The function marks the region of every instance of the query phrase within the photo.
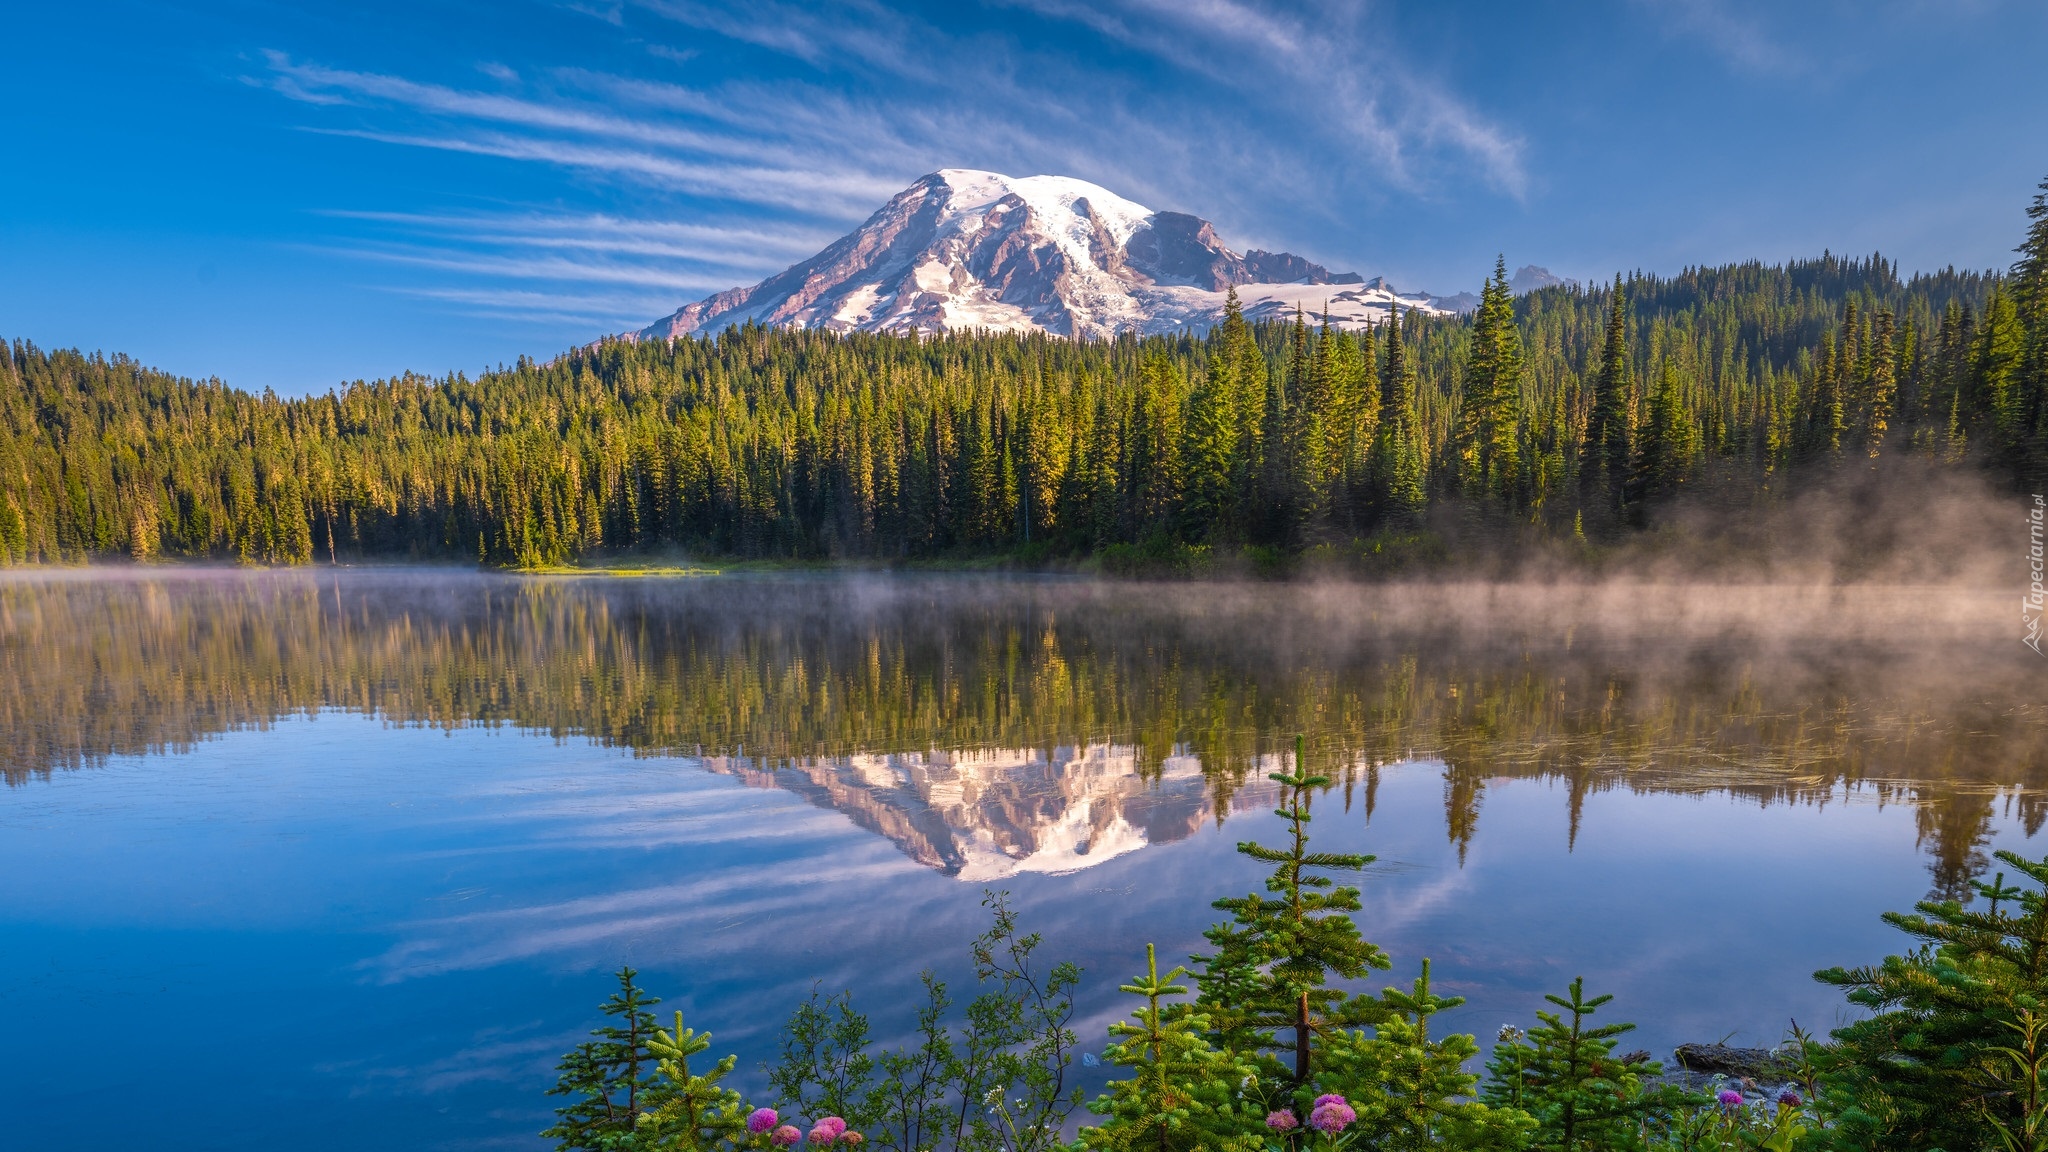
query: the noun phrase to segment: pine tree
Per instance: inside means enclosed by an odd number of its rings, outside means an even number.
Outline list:
[[[621,1147],[644,1147],[677,1152],[704,1152],[729,1146],[745,1138],[748,1109],[738,1093],[720,1084],[736,1065],[737,1057],[730,1054],[716,1062],[708,1074],[691,1073],[689,1059],[710,1049],[710,1034],[684,1028],[682,1014],[676,1011],[672,1029],[656,1029],[647,1047],[658,1059],[659,1081],[649,1090],[649,1104],[639,1119],[636,1134],[643,1143]]]
[[[1474,320],[1464,374],[1456,442],[1459,480],[1465,491],[1474,495],[1510,496],[1519,478],[1517,431],[1523,358],[1520,335],[1513,316],[1513,296],[1505,274],[1504,259],[1498,257],[1494,277],[1486,283]]]
[[[1650,391],[1643,424],[1638,434],[1635,458],[1627,494],[1631,504],[1672,493],[1688,478],[1699,450],[1699,434],[1673,363],[1667,358],[1661,362],[1657,385]]]
[[[1863,438],[1867,456],[1874,458],[1879,455],[1890,426],[1897,392],[1897,350],[1895,346],[1895,316],[1887,309],[1879,312],[1872,328],[1870,366],[1865,386],[1866,401],[1864,411]]]
[[[1995,283],[1985,304],[1971,370],[1971,407],[1989,431],[1995,457],[2016,474],[2023,445],[2019,378],[2026,337],[2011,296]]]
[[[1232,923],[1214,926],[1204,936],[1217,948],[1213,956],[1193,958],[1201,965],[1199,1007],[1212,1017],[1211,1031],[1219,1047],[1236,1055],[1252,1055],[1257,1049],[1280,1049],[1291,1061],[1268,1060],[1267,1072],[1287,1076],[1297,1090],[1304,1090],[1314,1075],[1317,1036],[1374,1022],[1382,1015],[1377,1001],[1327,986],[1332,978],[1355,979],[1390,963],[1378,947],[1363,939],[1349,914],[1361,909],[1357,888],[1335,887],[1324,871],[1360,871],[1375,858],[1368,855],[1310,852],[1308,830],[1312,791],[1329,785],[1327,777],[1306,774],[1303,738],[1296,737],[1295,772],[1270,774],[1287,799],[1275,814],[1288,822],[1292,842],[1282,850],[1251,842],[1238,843],[1238,852],[1275,867],[1265,886],[1270,894],[1218,899],[1212,906],[1232,914]],[[1279,1029],[1291,1033],[1285,1048],[1276,1041]]]
[[[1237,500],[1235,477],[1240,470],[1236,372],[1237,364],[1230,338],[1244,329],[1242,311],[1233,285],[1227,292],[1223,320],[1212,337],[1206,372],[1194,388],[1187,407],[1185,464],[1188,516],[1196,539],[1212,539],[1225,533]]]
[[[1580,476],[1583,484],[1606,503],[1613,504],[1619,496],[1632,459],[1632,422],[1634,382],[1628,341],[1627,302],[1619,274],[1613,286],[1600,368],[1593,381],[1591,406],[1583,442]]]
[[[636,970],[623,966],[616,975],[620,987],[602,1006],[603,1013],[622,1022],[593,1029],[593,1037],[564,1056],[558,1066],[558,1081],[548,1095],[573,1097],[572,1103],[557,1109],[558,1122],[540,1135],[556,1141],[559,1152],[609,1150],[630,1147],[640,1117],[648,1106],[648,1094],[656,1087],[658,1057],[649,1046],[659,1032],[650,1008],[661,1002],[634,983]]]
[[[1453,1033],[1439,1040],[1430,1037],[1431,1017],[1464,1004],[1463,997],[1438,997],[1430,987],[1430,961],[1424,958],[1420,974],[1409,991],[1388,987],[1380,994],[1384,1015],[1371,1034],[1357,1031],[1330,1041],[1326,1068],[1316,1076],[1319,1089],[1344,1095],[1359,1113],[1361,1130],[1375,1133],[1372,1147],[1390,1152],[1411,1152],[1444,1147],[1473,1150],[1520,1148],[1535,1123],[1526,1114],[1511,1108],[1496,1108],[1472,1098],[1479,1077],[1465,1068],[1479,1051],[1472,1035]]]
[[[1420,523],[1426,503],[1425,471],[1416,406],[1416,371],[1408,356],[1396,305],[1386,326],[1386,364],[1382,377],[1381,395],[1382,407],[1373,457],[1382,517],[1396,526],[1410,527]]]
[[[1488,1064],[1489,1076],[1484,1098],[1495,1107],[1521,1109],[1535,1118],[1538,1125],[1531,1147],[1566,1152],[1622,1152],[1642,1148],[1641,1121],[1682,1101],[1679,1093],[1642,1091],[1641,1076],[1657,1074],[1657,1066],[1627,1063],[1611,1055],[1619,1037],[1634,1029],[1631,1023],[1589,1026],[1587,1020],[1613,999],[1610,994],[1584,999],[1582,978],[1574,979],[1565,997],[1545,995],[1560,1012],[1537,1011],[1540,1024],[1521,1039],[1511,1039],[1497,1046]]]
[[[1824,1095],[1839,1115],[1832,1146],[1882,1152],[1911,1149],[2000,1147],[1995,1128],[2041,1127],[2040,1106],[2011,1093],[2002,1050],[2011,1050],[2015,1032],[2048,1001],[2048,902],[2040,889],[2005,888],[2002,878],[1990,884],[1971,882],[1976,893],[1990,899],[1982,911],[1952,900],[1924,901],[1911,914],[1887,913],[1884,920],[1917,940],[1921,946],[1868,967],[1818,971],[1816,979],[1846,990],[1848,1000],[1871,1014],[1834,1032],[1833,1060]],[[2001,849],[1994,856],[2038,886],[2048,886],[2048,857],[2038,862]]]
[[[1264,1143],[1254,1132],[1261,1118],[1246,1114],[1236,1091],[1252,1068],[1213,1047],[1205,1035],[1209,1017],[1186,1007],[1161,1003],[1167,997],[1186,995],[1187,989],[1172,982],[1188,971],[1178,966],[1163,977],[1158,973],[1154,946],[1147,944],[1147,973],[1119,990],[1145,998],[1134,1023],[1120,1021],[1109,1028],[1118,1039],[1104,1051],[1107,1062],[1131,1070],[1129,1078],[1110,1082],[1109,1091],[1089,1104],[1091,1112],[1109,1118],[1100,1126],[1081,1129],[1081,1144],[1087,1148],[1163,1152],[1203,1149],[1263,1149]]]

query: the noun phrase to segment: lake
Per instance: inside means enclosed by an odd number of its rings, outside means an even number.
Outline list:
[[[1291,768],[1295,732],[1332,786],[1315,801],[1317,846],[1371,854],[1359,924],[1396,964],[1368,986],[1408,982],[1427,955],[1440,990],[1469,998],[1443,1019],[1486,1040],[1581,974],[1660,1058],[1686,1039],[1774,1044],[1791,1020],[1822,1030],[1848,1017],[1815,968],[1871,962],[1906,942],[1877,918],[1933,893],[1964,894],[1998,847],[2034,854],[2048,807],[2047,664],[2022,646],[2007,589],[1656,585],[1174,585],[970,576],[771,575],[529,578],[431,570],[260,572],[141,571],[0,578],[0,1107],[20,1148],[540,1148],[555,1059],[593,1025],[612,970],[625,963],[757,1084],[778,1026],[809,991],[850,989],[886,1040],[903,1035],[923,968],[968,989],[967,942],[985,926],[984,892],[1003,889],[1050,954],[1083,964],[1082,1046],[1097,1051],[1151,940],[1166,958],[1200,950],[1213,898],[1254,890],[1265,873],[1233,846],[1277,835],[1269,772]]]

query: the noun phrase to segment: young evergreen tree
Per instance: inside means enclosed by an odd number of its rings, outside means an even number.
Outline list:
[[[1358,1112],[1360,1130],[1372,1133],[1372,1147],[1390,1152],[1415,1152],[1444,1147],[1473,1151],[1522,1148],[1535,1123],[1527,1114],[1512,1108],[1496,1108],[1473,1098],[1479,1077],[1466,1068],[1479,1051],[1472,1035],[1454,1033],[1439,1039],[1431,1036],[1431,1020],[1437,1013],[1463,1005],[1463,997],[1438,997],[1430,988],[1430,962],[1425,958],[1420,974],[1408,992],[1390,986],[1381,993],[1384,1016],[1369,1034],[1361,1031],[1330,1037],[1324,1069],[1317,1074],[1317,1087],[1343,1095]]]
[[[688,1060],[709,1050],[711,1035],[684,1028],[682,1013],[675,1012],[672,1029],[656,1029],[647,1047],[657,1059],[658,1080],[648,1092],[648,1105],[639,1118],[635,1135],[639,1142],[619,1147],[659,1149],[663,1152],[705,1152],[732,1147],[747,1136],[748,1109],[737,1092],[721,1085],[736,1065],[737,1057],[729,1054],[715,1063],[707,1074],[692,1073]]]
[[[1590,1026],[1587,1021],[1613,998],[1608,994],[1585,1000],[1582,977],[1571,983],[1567,996],[1545,995],[1560,1012],[1537,1011],[1540,1025],[1497,1046],[1488,1064],[1487,1102],[1499,1108],[1519,1108],[1538,1121],[1531,1147],[1569,1152],[1630,1152],[1643,1147],[1642,1124],[1646,1118],[1684,1102],[1682,1094],[1642,1091],[1642,1076],[1657,1074],[1657,1066],[1627,1063],[1612,1056],[1618,1038],[1635,1028],[1629,1023]]]
[[[1209,1018],[1183,1004],[1164,1004],[1165,998],[1186,995],[1187,988],[1172,982],[1188,971],[1178,966],[1162,977],[1158,972],[1154,946],[1147,944],[1147,973],[1119,990],[1145,999],[1133,1022],[1120,1021],[1109,1028],[1117,1039],[1103,1053],[1109,1063],[1131,1070],[1129,1078],[1110,1082],[1109,1091],[1089,1104],[1090,1111],[1107,1118],[1101,1125],[1080,1130],[1082,1147],[1157,1152],[1193,1152],[1206,1149],[1255,1151],[1265,1148],[1256,1131],[1263,1117],[1246,1114],[1239,1090],[1252,1066],[1213,1047],[1205,1035]]]
[[[1309,775],[1304,764],[1305,741],[1297,736],[1295,772],[1269,775],[1282,788],[1286,803],[1275,813],[1289,824],[1290,844],[1278,850],[1255,842],[1240,842],[1238,852],[1275,867],[1265,884],[1266,893],[1219,899],[1212,906],[1232,914],[1232,923],[1213,926],[1206,934],[1216,953],[1193,958],[1201,967],[1199,1009],[1210,1016],[1212,1037],[1220,1048],[1235,1055],[1252,1056],[1262,1049],[1277,1050],[1288,1059],[1266,1058],[1262,1071],[1287,1078],[1303,1101],[1315,1071],[1316,1037],[1379,1021],[1383,1010],[1377,1001],[1329,987],[1330,979],[1356,979],[1371,970],[1390,967],[1383,951],[1363,938],[1349,914],[1360,909],[1358,888],[1335,886],[1326,871],[1359,872],[1374,856],[1308,851],[1312,791],[1328,786],[1328,777]],[[1281,1029],[1291,1034],[1284,1046],[1276,1038]]]
[[[637,972],[628,965],[615,974],[619,987],[600,1008],[605,1015],[618,1021],[592,1030],[593,1037],[565,1055],[557,1066],[558,1082],[547,1094],[573,1098],[569,1104],[556,1109],[557,1123],[540,1134],[543,1138],[555,1140],[558,1152],[603,1152],[632,1147],[638,1122],[656,1085],[659,1058],[649,1047],[659,1030],[650,1009],[661,1002],[634,983]]]
[[[2048,1000],[2048,905],[2040,886],[2048,886],[2048,857],[2038,862],[2001,849],[1994,856],[2038,887],[2030,889],[1972,882],[1975,892],[1989,899],[1982,910],[1952,900],[1924,901],[1911,914],[1887,913],[1884,919],[1921,943],[1914,950],[1859,969],[1833,968],[1816,973],[1817,979],[1845,990],[1850,1001],[1871,1015],[1837,1030],[1824,1096],[1837,1116],[1830,1146],[1882,1152],[1944,1148],[1998,1148],[1998,1130],[2042,1129],[2041,1103],[2012,1092],[2008,1061],[2016,1033]]]

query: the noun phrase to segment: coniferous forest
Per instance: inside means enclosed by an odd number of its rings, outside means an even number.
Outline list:
[[[0,404],[0,559],[10,564],[182,558],[281,564],[415,558],[531,567],[641,551],[766,558],[1076,558],[1190,569],[1217,557],[1429,553],[1446,523],[1483,525],[1482,540],[1624,540],[1694,493],[1742,508],[1789,499],[1848,470],[1884,470],[1904,461],[1977,472],[2018,491],[2048,478],[2048,182],[2009,272],[1900,273],[1882,256],[1731,265],[1512,295],[1499,264],[1471,317],[1408,316],[1362,333],[1329,329],[1314,317],[1251,325],[1234,309],[1208,334],[1095,341],[985,333],[930,337],[741,329],[663,344],[614,340],[471,377],[400,376],[295,399],[157,373],[125,358],[7,346]]]

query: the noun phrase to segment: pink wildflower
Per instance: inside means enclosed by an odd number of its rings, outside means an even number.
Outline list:
[[[846,1131],[841,1134],[839,1138],[842,1143],[850,1145],[858,1145],[864,1142],[864,1136],[857,1131]]]
[[[1355,1111],[1341,1098],[1315,1107],[1311,1114],[1309,1122],[1311,1126],[1327,1134],[1334,1134],[1342,1131],[1357,1119]]]
[[[1725,1108],[1733,1108],[1738,1107],[1744,1102],[1741,1093],[1732,1089],[1724,1089],[1718,1093],[1718,1101]]]
[[[746,1126],[750,1134],[758,1135],[775,1127],[779,1118],[773,1109],[764,1107],[754,1110],[748,1117]]]
[[[815,1145],[823,1146],[832,1144],[837,1138],[839,1134],[827,1125],[820,1123],[812,1129],[808,1135],[809,1142]]]
[[[827,1116],[818,1121],[816,1127],[830,1129],[836,1139],[847,1130],[847,1123],[841,1118],[837,1116]]]
[[[1312,1107],[1320,1107],[1324,1105],[1333,1103],[1346,1104],[1347,1102],[1341,1094],[1329,1093],[1318,1097],[1314,1101]]]
[[[1266,1125],[1274,1131],[1283,1132],[1289,1131],[1298,1127],[1299,1121],[1292,1111],[1283,1109],[1271,1112],[1266,1118]]]
[[[775,1129],[771,1137],[771,1142],[778,1146],[787,1146],[797,1144],[802,1138],[802,1134],[798,1128],[792,1125],[785,1124]]]

